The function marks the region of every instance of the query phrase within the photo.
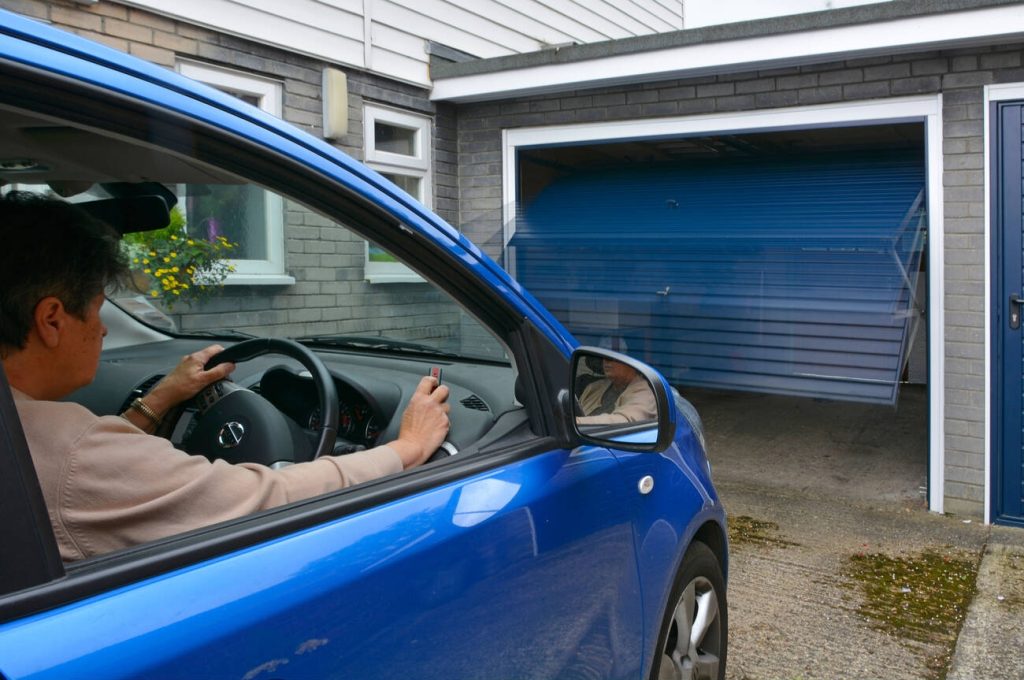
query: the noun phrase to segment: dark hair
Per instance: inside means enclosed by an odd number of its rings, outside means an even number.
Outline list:
[[[66,310],[80,319],[84,317],[88,304],[111,284],[124,282],[128,272],[127,261],[119,246],[119,236],[111,227],[95,219],[81,209],[60,199],[22,191],[12,191],[0,199],[0,350],[24,349],[36,307],[44,297],[53,296],[61,300]]]

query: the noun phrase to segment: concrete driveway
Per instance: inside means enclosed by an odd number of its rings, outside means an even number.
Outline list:
[[[1022,619],[1024,597],[1013,596],[1014,586],[1024,584],[1024,530],[996,528],[928,512],[924,499],[927,465],[927,409],[924,388],[905,388],[898,409],[771,396],[684,390],[705,420],[715,481],[730,517],[731,567],[729,586],[730,645],[727,678],[738,680],[777,680],[856,678],[916,679],[1024,677],[1019,652],[1024,642],[1005,621]]]

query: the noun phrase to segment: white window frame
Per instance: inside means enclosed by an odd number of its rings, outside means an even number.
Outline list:
[[[364,162],[371,168],[382,173],[413,177],[419,180],[419,195],[412,196],[428,208],[432,207],[433,188],[432,177],[432,138],[431,131],[432,121],[430,117],[372,104],[364,104],[363,116]],[[370,257],[370,244],[366,243],[364,263],[364,278],[371,283],[398,283],[423,282],[422,278],[401,262],[371,262]],[[414,154],[409,156],[376,149],[375,128],[377,122],[414,131]]]
[[[926,175],[928,202],[928,293],[930,300],[928,326],[929,358],[929,510],[943,513],[945,485],[945,386],[944,267],[944,231],[942,117],[942,98],[940,94],[788,108],[768,109],[732,113],[506,129],[502,131],[503,195],[503,232],[505,248],[514,234],[519,149],[537,146],[604,142],[702,134],[745,133],[817,127],[921,122],[925,124]],[[508,262],[511,273],[515,274],[515,260]]]
[[[291,285],[296,280],[285,273],[284,220],[284,210],[283,199],[274,192],[266,191],[265,198],[267,258],[263,259],[238,259],[228,260],[235,270],[224,280],[224,285]],[[176,64],[177,71],[183,75],[220,89],[243,93],[256,99],[261,110],[280,118],[282,114],[283,86],[280,82],[235,70],[187,60],[179,60]]]

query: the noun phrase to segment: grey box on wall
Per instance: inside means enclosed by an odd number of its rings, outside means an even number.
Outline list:
[[[328,67],[323,70],[322,79],[323,125],[323,134],[326,139],[335,140],[348,133],[348,99],[347,76],[342,70],[332,67]]]

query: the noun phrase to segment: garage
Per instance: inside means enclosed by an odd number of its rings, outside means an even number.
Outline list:
[[[517,275],[583,342],[596,344],[614,335],[629,351],[662,370],[676,385],[896,405],[901,385],[911,379],[911,358],[923,367],[921,337],[925,317],[924,259],[927,225],[925,191],[924,125],[909,124],[688,137],[521,150],[520,198],[514,233],[508,245]],[[914,370],[913,380],[923,382],[923,371]]]
[[[803,400],[901,409],[910,385],[924,389],[924,441],[929,509],[986,521],[1016,523],[1020,516],[1020,452],[1013,424],[1020,419],[1018,375],[1004,365],[1020,334],[1002,337],[1009,296],[1020,292],[1001,257],[1017,258],[1008,242],[1013,227],[998,223],[996,191],[1012,187],[997,155],[1005,151],[992,104],[1024,98],[1019,7],[984,1],[939,6],[932,3],[884,3],[779,18],[688,28],[670,35],[555,47],[526,54],[432,64],[432,101],[455,106],[460,231],[516,272],[529,267],[528,240],[544,234],[520,223],[548,185],[584,166],[577,153],[625,152],[604,160],[618,168],[663,160],[666,153],[708,154],[720,141],[736,154],[753,138],[781,142],[775,150],[761,149],[771,160],[785,154],[792,135],[816,137],[819,151],[857,129],[875,134],[882,149],[893,149],[885,131],[917,125],[924,170],[924,242],[911,305],[925,316],[893,332],[882,355],[858,360],[866,385],[889,386],[850,402],[855,375],[821,355],[810,363],[793,325],[773,349],[771,360],[801,376],[843,376],[839,398],[771,394],[754,365],[754,348],[767,352],[750,319],[744,336],[759,340],[749,351],[710,335],[721,368],[736,368],[739,353],[746,364],[734,375],[699,376],[691,364],[635,332],[640,354],[678,360],[674,383],[749,383],[720,390],[725,394]],[[569,285],[562,289],[564,319],[585,341],[601,340],[602,322]],[[662,301],[633,299],[631,312],[655,318],[680,290],[644,267],[632,274],[649,296],[663,292]],[[880,326],[864,324],[873,343],[884,335]],[[758,290],[749,278],[736,287],[744,294]],[[919,30],[925,18],[946,33]],[[615,255],[629,254],[622,238]],[[913,262],[904,261],[903,270],[912,277]],[[864,350],[867,341],[843,339]],[[771,309],[755,294],[757,309]],[[884,366],[868,369],[869,362],[883,359]],[[744,198],[736,192],[719,203]]]
[[[785,484],[812,475],[826,484],[865,484],[869,497],[924,501],[929,484],[928,285],[928,176],[926,122],[831,125],[793,129],[740,131],[562,144],[523,145],[517,148],[516,208],[506,250],[507,266],[585,344],[613,344],[659,368],[700,410],[722,440],[712,447],[723,471],[750,475],[766,463]]]

